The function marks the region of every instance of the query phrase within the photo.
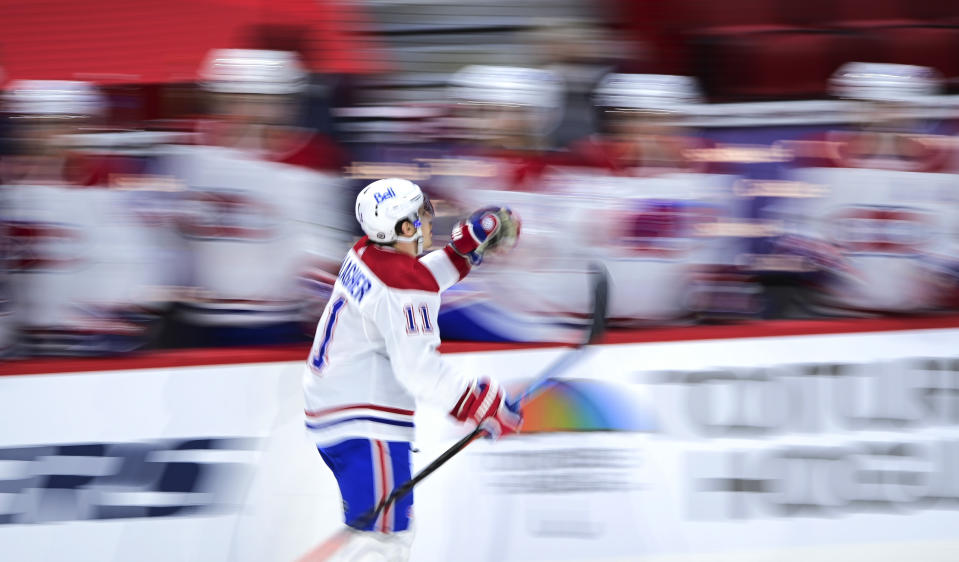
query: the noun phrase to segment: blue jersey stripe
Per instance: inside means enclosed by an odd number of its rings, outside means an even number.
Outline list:
[[[306,426],[311,429],[323,429],[340,424],[353,421],[370,421],[403,427],[414,427],[414,423],[412,422],[394,420],[381,418],[370,416],[361,416],[357,417],[347,418],[324,423],[314,424],[306,422]]]

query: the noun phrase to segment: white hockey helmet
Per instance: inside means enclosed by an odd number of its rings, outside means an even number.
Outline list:
[[[9,113],[36,116],[93,116],[102,114],[106,106],[104,99],[95,86],[87,82],[58,80],[16,80],[8,85],[4,97],[4,110]]]
[[[213,49],[208,55],[199,72],[201,84],[208,91],[223,93],[269,94],[292,94],[303,90],[306,84],[306,73],[296,53],[284,51],[244,49]]]
[[[840,67],[830,78],[830,90],[833,95],[843,98],[871,101],[903,102],[916,101],[924,97],[941,93],[942,78],[937,71],[929,67],[902,64],[851,62]]]
[[[548,70],[532,68],[507,66],[472,65],[463,68],[452,76],[450,81],[451,95],[454,99],[468,102],[523,106],[551,109],[560,107],[562,92],[560,80],[556,74]]]
[[[693,106],[702,102],[702,96],[696,80],[692,77],[679,75],[611,73],[604,77],[594,93],[595,104],[601,107],[637,110],[643,110],[685,113]]]
[[[530,118],[530,126],[536,134],[546,134],[558,123],[561,115],[564,89],[558,75],[548,70],[533,68],[508,66],[472,65],[463,68],[451,76],[449,87],[449,94],[453,101],[458,103],[487,105],[500,108],[513,107],[526,110]]]
[[[422,252],[422,239],[420,209],[425,206],[426,212],[432,214],[432,205],[419,186],[408,180],[396,178],[388,178],[372,182],[360,191],[356,199],[355,213],[363,231],[368,235],[371,241],[378,243],[391,243],[397,241],[418,242],[418,252]],[[396,230],[397,224],[408,219],[416,229],[416,234],[411,237],[400,236]]]

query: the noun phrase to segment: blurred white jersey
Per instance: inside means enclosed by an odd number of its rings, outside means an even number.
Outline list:
[[[195,298],[185,305],[184,318],[191,324],[218,326],[251,326],[298,321],[303,307],[302,288],[298,286],[298,276],[313,260],[336,261],[349,246],[350,217],[344,212],[342,181],[332,173],[301,165],[261,158],[247,150],[215,146],[172,146],[164,158],[164,170],[186,184],[186,206],[181,225],[189,256],[189,279]]]
[[[670,320],[688,314],[688,298],[699,268],[728,260],[728,240],[708,235],[708,225],[732,214],[727,203],[736,176],[697,170],[676,170],[611,173],[608,168],[565,165],[563,161],[541,167],[534,183],[527,177],[520,185],[510,185],[501,165],[487,159],[485,169],[498,172],[498,176],[462,179],[448,192],[466,207],[474,207],[487,200],[508,206],[522,219],[523,231],[519,244],[508,256],[493,256],[497,267],[479,272],[470,285],[482,291],[496,311],[487,315],[478,307],[471,314],[476,321],[506,340],[566,339],[566,332],[535,327],[536,321],[574,324],[590,313],[589,262],[603,261],[611,278],[609,318],[648,321]],[[466,312],[467,298],[448,303]]]
[[[303,377],[306,407],[306,423],[318,446],[331,445],[347,438],[366,438],[393,441],[412,441],[415,399],[423,399],[449,412],[471,382],[444,361],[437,350],[440,340],[437,319],[441,293],[466,275],[470,267],[466,260],[448,248],[431,252],[418,259],[370,242],[365,236],[350,251],[343,262],[330,299],[319,323]]]
[[[8,255],[13,321],[23,333],[25,354],[76,354],[122,352],[137,348],[146,337],[146,323],[167,298],[167,290],[174,282],[174,253],[165,245],[164,230],[169,231],[171,203],[162,200],[172,193],[147,189],[129,190],[100,186],[43,185],[22,183],[4,186],[3,220],[9,243]]]
[[[937,308],[954,293],[953,283],[941,283],[942,275],[955,268],[957,261],[956,233],[959,228],[959,195],[954,174],[950,168],[951,148],[938,138],[898,136],[888,149],[882,150],[880,145],[869,147],[882,156],[854,157],[849,153],[865,141],[849,133],[838,133],[829,137],[828,151],[815,152],[819,147],[813,142],[800,143],[801,153],[791,179],[825,187],[820,197],[811,197],[782,206],[780,219],[796,234],[835,245],[842,254],[842,267],[828,283],[822,296],[824,303],[841,308],[872,312],[918,311]]]

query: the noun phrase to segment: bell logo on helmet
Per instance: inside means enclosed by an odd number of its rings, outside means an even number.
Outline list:
[[[396,195],[392,187],[383,193],[378,193],[374,194],[374,198],[377,204],[380,204],[389,199],[396,197]]]
[[[357,195],[356,206],[356,217],[363,231],[371,241],[379,243],[391,243],[401,238],[400,233],[396,231],[396,225],[405,220],[415,222],[422,206],[426,205],[424,195],[418,186],[410,181],[397,178],[388,178],[373,182],[367,186]],[[405,242],[414,239],[422,235],[419,233]]]

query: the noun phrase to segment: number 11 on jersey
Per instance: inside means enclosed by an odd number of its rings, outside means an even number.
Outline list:
[[[433,329],[429,313],[429,307],[425,304],[420,304],[416,309],[411,305],[406,305],[404,309],[407,325],[407,334],[411,335],[421,333],[432,333]],[[419,325],[417,322],[418,318],[421,322]]]

